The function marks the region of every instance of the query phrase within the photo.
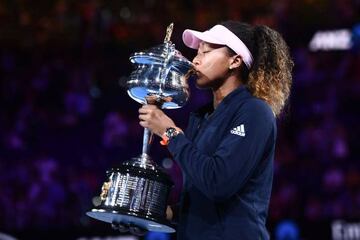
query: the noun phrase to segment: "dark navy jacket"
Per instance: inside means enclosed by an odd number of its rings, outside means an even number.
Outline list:
[[[273,173],[273,163],[276,134],[276,121],[273,113],[268,104],[261,100],[252,96],[246,87],[242,86],[232,92],[224,98],[215,111],[208,107],[203,108],[196,112],[191,114],[188,127],[184,134],[180,134],[170,141],[168,148],[175,160],[181,167],[184,177],[184,189],[181,200],[178,227],[178,240],[211,240],[270,239],[265,226],[271,192]]]

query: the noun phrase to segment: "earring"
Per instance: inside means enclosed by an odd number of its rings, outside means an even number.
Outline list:
[[[229,66],[229,70],[232,70],[232,68],[233,67]]]

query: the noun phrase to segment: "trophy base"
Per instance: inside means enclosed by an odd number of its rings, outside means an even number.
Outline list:
[[[116,222],[120,222],[126,224],[133,224],[148,230],[149,231],[169,233],[174,233],[175,229],[170,226],[170,223],[166,224],[165,223],[163,224],[147,219],[135,215],[130,215],[131,213],[126,214],[113,210],[95,209],[93,209],[85,214],[89,215],[88,216],[98,220],[110,223]]]

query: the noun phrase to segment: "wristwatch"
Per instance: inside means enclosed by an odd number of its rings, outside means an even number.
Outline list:
[[[182,131],[174,127],[170,127],[166,129],[164,134],[162,136],[162,141],[160,143],[163,145],[168,145],[169,141],[175,137],[179,134],[183,132]]]
[[[177,136],[180,132],[180,131],[173,127],[170,127],[166,129],[165,134],[165,135],[169,140]]]

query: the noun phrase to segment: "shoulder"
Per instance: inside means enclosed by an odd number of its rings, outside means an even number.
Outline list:
[[[271,122],[275,122],[276,120],[275,116],[271,108],[268,103],[267,104],[264,100],[254,97],[250,97],[241,102],[242,103],[237,106],[236,113],[239,116],[243,116],[246,118],[261,121]]]

